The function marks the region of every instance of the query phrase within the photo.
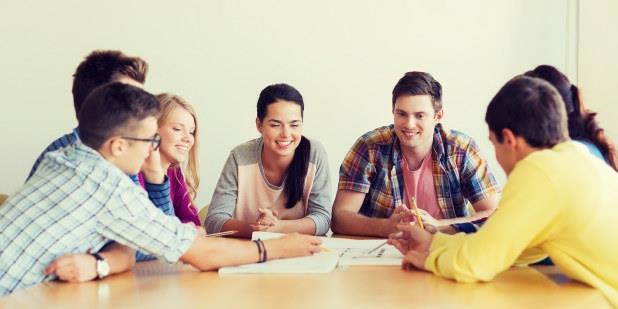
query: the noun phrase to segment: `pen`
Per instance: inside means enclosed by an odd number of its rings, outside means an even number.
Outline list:
[[[237,230],[231,230],[229,231],[220,232],[218,233],[206,234],[205,237],[212,237],[223,236],[230,235],[234,234],[238,232]]]

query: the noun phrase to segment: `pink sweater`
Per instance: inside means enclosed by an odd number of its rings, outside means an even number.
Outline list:
[[[197,226],[201,225],[196,207],[192,203],[182,171],[180,168],[168,168],[167,175],[170,186],[170,198],[173,205],[175,214],[183,223],[192,222]],[[139,173],[139,180],[142,187],[146,186],[143,173]]]

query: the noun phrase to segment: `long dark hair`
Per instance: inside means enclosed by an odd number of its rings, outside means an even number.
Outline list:
[[[301,140],[295,151],[294,156],[288,170],[285,182],[284,192],[287,198],[285,206],[288,209],[294,207],[302,198],[306,174],[308,169],[310,154],[310,143],[308,139],[301,135]],[[304,103],[303,98],[299,91],[293,87],[286,84],[282,83],[268,86],[262,90],[259,96],[257,104],[257,116],[261,123],[266,115],[268,106],[280,100],[292,102],[300,106],[301,110],[301,117],[303,117],[304,107]]]
[[[545,80],[552,84],[558,91],[562,97],[566,108],[568,119],[568,127],[570,138],[577,140],[588,140],[598,147],[605,159],[611,167],[618,171],[618,154],[614,144],[605,133],[604,129],[600,126],[596,118],[597,113],[587,109],[580,99],[579,90],[575,85],[571,84],[567,77],[554,67],[549,65],[540,65],[533,70],[525,73],[528,76],[540,78]]]

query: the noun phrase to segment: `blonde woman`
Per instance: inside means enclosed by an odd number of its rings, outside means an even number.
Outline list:
[[[170,198],[174,209],[174,213],[183,223],[192,222],[197,226],[201,225],[196,208],[193,203],[199,184],[197,153],[197,118],[193,106],[177,95],[163,93],[156,96],[161,105],[161,114],[158,120],[159,132],[161,143],[159,151],[161,170],[167,175],[169,182]],[[144,175],[142,171],[139,175],[141,185],[145,187]]]

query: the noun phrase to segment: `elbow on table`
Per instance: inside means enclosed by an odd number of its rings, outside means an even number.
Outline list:
[[[207,259],[200,259],[202,260],[192,261],[183,261],[187,263],[188,263],[198,270],[203,272],[217,270],[220,266],[213,263]]]

